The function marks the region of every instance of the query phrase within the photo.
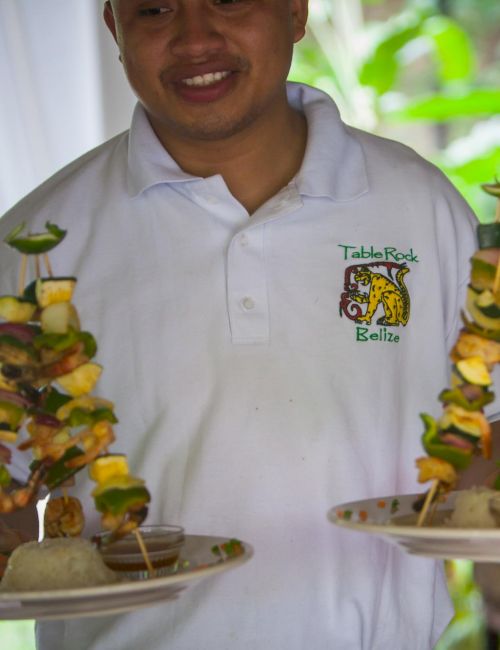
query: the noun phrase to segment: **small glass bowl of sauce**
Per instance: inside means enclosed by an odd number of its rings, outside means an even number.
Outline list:
[[[134,533],[113,542],[107,543],[105,538],[110,535],[105,533],[98,535],[100,551],[106,565],[120,575],[123,579],[134,580],[140,580],[169,575],[175,572],[181,549],[185,541],[184,530],[181,526],[169,525],[152,525],[138,527],[154,572],[153,576],[148,568],[138,541]]]

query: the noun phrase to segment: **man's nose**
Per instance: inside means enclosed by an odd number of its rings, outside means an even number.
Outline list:
[[[171,42],[171,50],[174,55],[183,58],[188,57],[192,59],[201,58],[215,52],[219,51],[224,47],[225,39],[218,27],[217,22],[208,12],[202,9],[187,7],[179,14],[177,18],[176,32]]]

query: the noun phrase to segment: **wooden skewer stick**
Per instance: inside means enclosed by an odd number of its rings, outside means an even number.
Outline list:
[[[156,572],[152,564],[150,559],[142,536],[139,529],[135,528],[133,532],[135,536],[142,554],[149,573],[151,577],[155,577]]]
[[[37,279],[41,277],[40,260],[39,255],[36,255],[35,258],[35,274]]]
[[[500,257],[497,265],[495,277],[493,287],[493,294],[495,297],[500,287]],[[498,223],[500,222],[500,199],[497,200],[496,211],[495,222]]]
[[[417,526],[420,527],[424,524],[427,514],[429,508],[435,495],[440,483],[438,479],[435,479],[432,484],[428,492],[417,522]]]
[[[500,286],[500,257],[497,265],[494,282],[493,287],[493,295],[495,296],[497,293]]]
[[[21,264],[19,276],[18,287],[18,295],[22,296],[24,292],[28,260],[28,256],[24,253],[21,258]]]
[[[53,273],[48,254],[46,253],[44,253],[43,260],[44,258],[44,263],[49,277],[53,277]]]
[[[428,521],[429,525],[432,525],[435,516],[438,508],[439,502],[439,497],[434,498],[434,502],[430,511],[430,513]]]

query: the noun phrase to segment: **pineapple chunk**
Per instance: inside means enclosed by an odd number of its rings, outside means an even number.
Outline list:
[[[88,362],[81,365],[71,372],[57,378],[57,383],[73,397],[79,397],[87,393],[91,392],[102,372],[102,365]]]
[[[12,323],[25,323],[31,320],[37,308],[35,304],[25,301],[23,301],[13,296],[2,296],[0,299],[0,317]]]
[[[17,438],[17,433],[11,431],[0,429],[0,441],[3,442],[14,444],[16,442]]]
[[[75,307],[70,302],[57,302],[46,307],[41,311],[40,320],[43,333],[67,334],[70,329],[80,331],[80,321]]]
[[[419,471],[418,481],[422,484],[431,480],[438,480],[448,485],[454,486],[456,483],[458,478],[454,467],[448,462],[440,458],[432,457],[421,457],[416,460],[416,464]]]
[[[37,301],[40,307],[44,308],[52,304],[71,301],[76,282],[76,278],[48,278],[44,279],[40,278],[36,281],[36,286],[35,291]]]
[[[97,484],[91,493],[93,497],[98,496],[108,490],[114,489],[119,490],[125,490],[136,487],[142,487],[145,483],[143,479],[128,475],[125,476],[121,475],[119,476],[112,476],[105,482]]]
[[[126,455],[118,454],[111,454],[99,457],[90,464],[88,470],[90,478],[100,484],[104,483],[115,477],[128,475],[129,471]]]

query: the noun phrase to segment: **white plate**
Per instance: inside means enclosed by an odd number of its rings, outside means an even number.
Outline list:
[[[331,522],[346,529],[373,534],[391,543],[395,544],[408,553],[441,559],[468,559],[477,562],[500,562],[500,528],[494,529],[451,528],[440,525],[453,509],[456,491],[448,494],[445,502],[439,504],[433,519],[433,526],[416,526],[417,515],[412,508],[413,503],[420,495],[401,495],[364,500],[341,504],[332,508],[328,513],[328,517]]]
[[[239,566],[248,560],[253,554],[253,548],[244,542],[244,553],[240,556],[222,559],[214,555],[211,550],[213,546],[227,542],[228,538],[192,535],[186,535],[179,566],[189,561],[187,568],[180,568],[174,575],[132,582],[124,582],[96,587],[34,592],[16,592],[0,593],[0,620],[36,619],[41,620],[111,615],[176,599],[182,591],[195,582]]]

